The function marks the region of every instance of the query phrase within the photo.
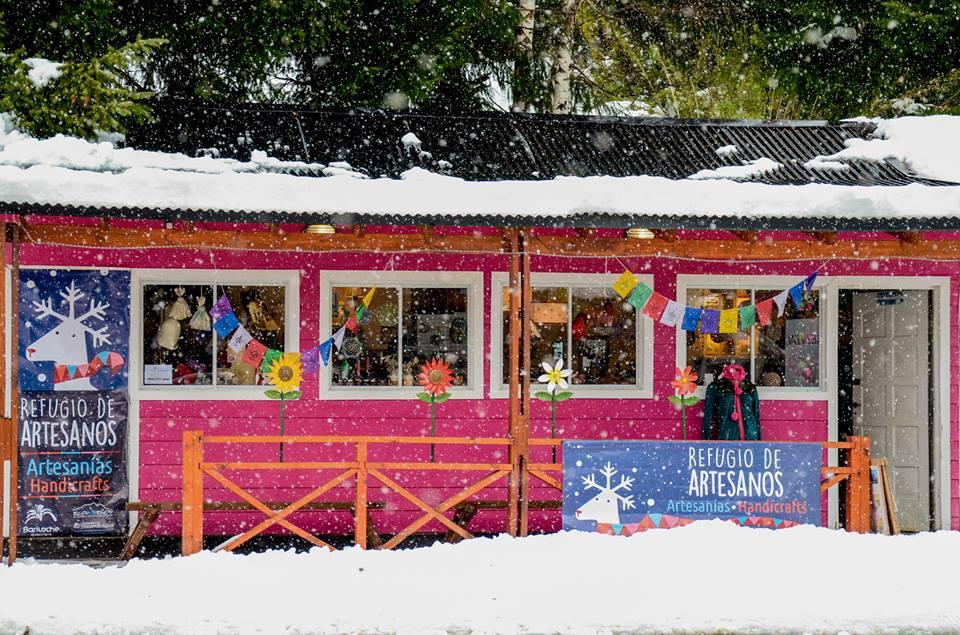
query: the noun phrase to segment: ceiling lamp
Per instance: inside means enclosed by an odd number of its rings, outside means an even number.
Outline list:
[[[325,224],[310,224],[312,225],[307,225],[304,231],[309,234],[335,234],[336,230],[333,225]]]
[[[648,229],[636,227],[626,229],[626,238],[648,240],[655,238],[654,232]]]

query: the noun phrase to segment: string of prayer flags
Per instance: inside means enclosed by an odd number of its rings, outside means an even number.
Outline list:
[[[761,302],[756,305],[756,311],[757,317],[761,326],[767,326],[772,322],[773,302],[772,298]]]
[[[318,351],[319,355],[322,362],[325,366],[329,364],[332,350],[333,342],[333,338],[329,338],[318,346]]]
[[[633,273],[626,269],[622,275],[613,283],[613,288],[623,299],[627,299],[635,287],[638,285],[639,281]]]
[[[757,312],[755,305],[747,305],[739,308],[739,314],[740,328],[743,330],[747,330],[755,324]]]
[[[659,320],[667,305],[668,299],[658,292],[653,292],[651,296],[643,308],[644,313],[654,320]]]
[[[700,325],[702,333],[713,334],[717,334],[719,330],[720,310],[703,309],[701,316],[701,321]]]
[[[779,294],[773,298],[773,300],[777,308],[778,316],[783,316],[785,312],[786,303],[788,298],[789,291],[784,291]]]
[[[232,312],[232,307],[227,295],[222,295],[210,309],[210,314],[214,321],[219,320],[228,314]]]
[[[283,356],[283,352],[270,348],[268,348],[265,353],[260,365],[259,369],[261,373],[268,373],[274,361],[280,360]]]
[[[241,354],[253,338],[253,337],[243,325],[240,325],[236,330],[228,343],[229,348],[236,353]]]
[[[259,368],[262,361],[267,351],[267,347],[254,338],[248,345],[244,351],[241,360],[255,368]]]
[[[732,309],[725,309],[720,311],[719,324],[719,333],[736,333],[738,329],[738,310],[734,308]]]
[[[219,337],[224,338],[228,337],[240,324],[239,320],[236,315],[231,309],[215,321],[213,326]]]
[[[697,308],[689,307],[685,307],[681,327],[684,331],[696,331],[701,319],[702,310]]]
[[[678,303],[672,300],[669,300],[660,318],[661,323],[668,326],[675,327],[679,322],[684,312],[684,308]]]
[[[653,293],[653,291],[649,286],[644,283],[638,283],[627,298],[627,302],[638,311],[642,310],[649,300]]]
[[[320,349],[322,345],[317,345],[301,353],[301,361],[303,372],[306,374],[312,374],[319,371],[320,363]]]
[[[793,300],[794,306],[799,307],[802,305],[805,285],[805,281],[803,281],[794,286],[789,289],[789,293],[792,300]]]

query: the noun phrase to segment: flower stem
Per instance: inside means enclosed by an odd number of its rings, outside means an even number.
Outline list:
[[[552,406],[551,429],[551,438],[556,438],[557,427],[556,424],[556,397],[554,392],[551,401]],[[554,444],[552,447],[552,462],[556,464],[557,456],[557,448]]]
[[[285,428],[284,411],[285,393],[281,391],[280,394],[280,436],[283,437]],[[282,441],[281,441],[279,449],[279,462],[283,462],[284,449],[284,445]]]
[[[431,399],[430,403],[431,407],[431,437],[435,437],[435,395],[431,395]],[[435,459],[435,444],[431,443],[430,450],[430,462],[433,463]]]
[[[681,397],[681,402],[682,424],[682,438],[685,442],[687,439],[687,428],[685,410],[685,402],[683,401],[684,397]]]

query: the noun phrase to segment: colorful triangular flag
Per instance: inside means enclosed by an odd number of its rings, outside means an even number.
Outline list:
[[[738,330],[738,311],[735,307],[731,309],[725,309],[720,311],[719,328],[719,333],[736,333]]]
[[[654,320],[659,320],[667,305],[668,301],[666,297],[657,292],[653,292],[643,309],[644,313]]]
[[[747,331],[756,323],[756,307],[753,305],[747,305],[739,308],[739,315],[740,327],[743,331]]]
[[[819,273],[815,271],[806,278],[804,283],[806,292],[812,290]]]
[[[696,331],[700,321],[702,310],[697,308],[689,307],[685,307],[681,327],[684,331]]]
[[[788,296],[789,291],[784,291],[779,294],[772,299],[776,305],[778,312],[778,316],[782,316],[784,313]]]
[[[701,333],[716,334],[719,330],[720,311],[716,310],[705,309],[702,313],[701,318]]]
[[[804,282],[800,282],[789,289],[789,293],[795,307],[800,308],[802,304],[803,297],[804,291]]]
[[[232,307],[228,297],[226,295],[222,295],[210,309],[210,315],[215,321],[218,320],[232,311]]]
[[[649,286],[642,282],[637,284],[627,298],[627,302],[637,310],[642,310],[654,292]]]
[[[346,330],[346,326],[344,325],[333,334],[332,339],[337,350],[341,348],[343,340],[345,336]]]
[[[770,324],[772,320],[773,304],[773,299],[768,299],[761,302],[756,305],[756,314],[761,326],[766,326]]]
[[[679,322],[683,315],[683,307],[673,300],[669,300],[660,318],[660,322],[668,326],[675,327]]]
[[[321,360],[324,365],[329,365],[332,349],[334,342],[333,337],[329,338],[319,345],[318,350]]]
[[[308,375],[318,372],[320,364],[320,359],[319,352],[320,346],[317,345],[301,353],[301,360],[303,372]]]
[[[637,285],[639,281],[630,270],[625,270],[613,284],[613,288],[622,298],[626,299]]]

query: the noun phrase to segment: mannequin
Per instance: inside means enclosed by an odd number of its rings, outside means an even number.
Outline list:
[[[701,438],[708,440],[761,440],[758,391],[755,385],[748,379],[745,369],[739,364],[729,364],[724,367],[720,377],[709,385],[706,392]]]

